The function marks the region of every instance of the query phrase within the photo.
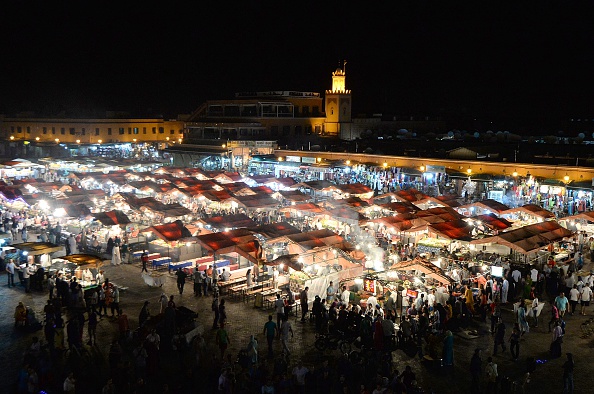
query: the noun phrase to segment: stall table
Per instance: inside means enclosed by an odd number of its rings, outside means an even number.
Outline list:
[[[167,265],[172,262],[172,259],[169,257],[159,257],[152,260],[151,259],[153,269],[156,269],[164,265]]]

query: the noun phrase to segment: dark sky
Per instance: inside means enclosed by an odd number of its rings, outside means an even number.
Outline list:
[[[392,2],[343,1],[251,2],[218,2],[213,6],[194,1],[192,8],[176,4],[153,6],[87,2],[69,3],[11,1],[1,6],[0,112],[8,113],[28,110],[54,112],[60,109],[146,111],[169,115],[190,112],[206,99],[230,97],[236,90],[298,90],[322,92],[330,86],[330,73],[342,58],[347,58],[347,86],[353,91],[354,111],[437,115],[537,122],[574,116],[594,116],[594,15],[592,2],[503,2],[499,1],[445,2],[411,1],[399,7]]]

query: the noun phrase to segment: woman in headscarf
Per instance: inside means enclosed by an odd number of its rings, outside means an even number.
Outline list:
[[[454,340],[453,333],[449,330],[445,332],[445,336],[443,342],[443,364],[448,366],[453,365],[453,344]]]
[[[524,302],[521,302],[519,307],[517,311],[517,323],[519,324],[521,335],[523,336],[524,334],[529,332],[529,325],[526,318],[526,308]]]
[[[250,339],[246,350],[252,364],[256,364],[258,361],[258,343],[253,334],[250,337]]]

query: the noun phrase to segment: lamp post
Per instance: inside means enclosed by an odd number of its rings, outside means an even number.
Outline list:
[[[565,194],[564,192],[565,198],[565,206],[567,209],[567,214],[571,216],[572,212],[570,212],[569,205],[570,205],[569,201],[569,197],[568,184],[572,181],[567,173],[566,174],[563,179],[565,190]]]

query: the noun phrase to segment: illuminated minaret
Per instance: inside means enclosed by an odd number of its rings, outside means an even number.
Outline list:
[[[342,61],[342,66],[336,69],[332,74],[332,89],[326,91],[325,100],[325,134],[330,135],[338,135],[345,139],[349,139],[350,128],[352,119],[351,116],[351,91],[346,89],[346,61]]]

